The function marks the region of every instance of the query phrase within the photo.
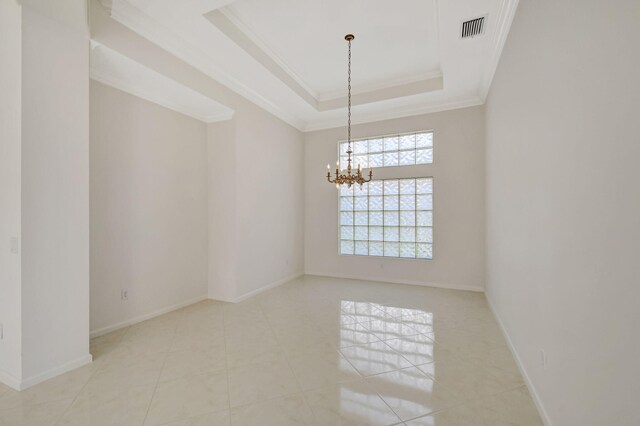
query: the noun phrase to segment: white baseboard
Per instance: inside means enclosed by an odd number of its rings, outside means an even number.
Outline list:
[[[0,383],[1,383],[12,388],[16,390],[20,390],[20,386],[21,386],[20,380],[7,373],[0,371]]]
[[[530,394],[543,421],[546,426],[553,426],[537,392],[523,364],[509,335],[488,294],[489,293],[485,293],[485,297],[490,308],[499,326],[518,367],[520,372],[523,377]]]
[[[171,305],[155,311],[145,314],[108,326],[91,331],[90,338],[94,338],[111,332],[161,315],[207,299],[207,295],[203,295],[177,304]]]
[[[305,274],[302,272],[298,272],[281,279],[268,284],[239,296],[232,298],[215,297],[209,296],[208,298],[212,300],[220,301],[230,303],[238,303],[248,299],[257,295],[286,283],[290,281],[299,278]]]
[[[290,275],[284,278],[271,283],[257,289],[249,292],[237,297],[233,301],[233,303],[238,303],[248,299],[266,291],[272,289],[304,275],[304,272],[299,272]]]
[[[93,359],[91,354],[88,354],[77,359],[57,367],[51,369],[32,377],[21,381],[18,390],[21,391],[57,376],[91,363]]]
[[[414,280],[392,279],[369,277],[358,275],[339,274],[333,273],[311,272],[307,271],[306,274],[309,275],[334,278],[350,279],[368,281],[410,285],[448,289],[480,292],[484,292],[484,288],[477,286],[471,286],[452,284],[427,282]]]

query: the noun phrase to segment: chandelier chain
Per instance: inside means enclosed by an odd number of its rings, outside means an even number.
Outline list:
[[[348,40],[348,143],[349,151],[351,148],[351,40]]]
[[[345,174],[340,174],[340,158],[336,163],[335,178],[331,179],[330,165],[327,165],[327,180],[339,189],[341,185],[346,185],[349,189],[355,184],[362,185],[372,180],[372,170],[369,169],[368,178],[363,177],[362,173],[361,164],[359,164],[355,170],[355,173],[352,173],[352,158],[351,135],[351,60],[352,56],[351,49],[351,42],[355,37],[351,34],[347,34],[344,39],[348,41],[348,140],[347,138],[348,146],[346,153],[347,155],[347,169]]]

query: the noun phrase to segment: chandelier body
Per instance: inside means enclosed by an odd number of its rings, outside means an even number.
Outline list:
[[[363,185],[363,184],[372,180],[372,170],[369,171],[368,179],[363,177],[361,165],[358,165],[357,169],[352,168],[351,130],[351,42],[355,37],[351,34],[347,34],[344,39],[348,41],[348,125],[348,148],[347,150],[348,162],[346,174],[340,174],[339,159],[336,163],[335,177],[332,180],[330,169],[330,165],[327,165],[327,180],[338,188],[342,185],[346,185],[349,189],[355,184]]]
[[[331,177],[331,173],[327,171],[327,179],[330,183],[334,183],[338,188],[341,185],[347,185],[349,188],[355,184],[359,184],[361,186],[365,183],[371,181],[372,177],[372,172],[370,169],[368,179],[365,179],[362,174],[362,170],[360,166],[352,172],[351,160],[350,156],[351,152],[351,148],[347,152],[349,156],[348,161],[348,165],[347,169],[346,174],[340,174],[339,165],[336,165],[335,176],[333,180]]]

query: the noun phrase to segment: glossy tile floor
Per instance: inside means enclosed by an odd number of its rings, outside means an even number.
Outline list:
[[[205,301],[92,340],[91,345],[94,363],[19,393],[0,386],[0,425],[307,425],[461,425],[486,426],[542,424],[507,346],[482,294],[449,290],[306,276],[239,304]]]

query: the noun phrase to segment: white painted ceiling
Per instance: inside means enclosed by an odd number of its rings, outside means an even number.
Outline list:
[[[415,80],[426,74],[440,73],[440,62],[438,50],[437,9],[435,0],[327,0],[321,1],[287,0],[237,0],[226,8],[227,13],[231,14],[268,47],[316,94],[339,91],[344,93],[346,76],[347,43],[342,36],[349,33],[356,35],[353,45],[353,88],[380,86],[396,81]]]
[[[518,0],[186,0],[100,0],[108,4],[112,17],[210,76],[301,130],[310,130],[345,125],[347,44],[343,38],[346,33],[356,34],[353,44],[353,88],[354,96],[353,121],[358,123],[481,104],[485,98]],[[486,30],[482,36],[464,40],[459,37],[461,21],[486,15]]]

